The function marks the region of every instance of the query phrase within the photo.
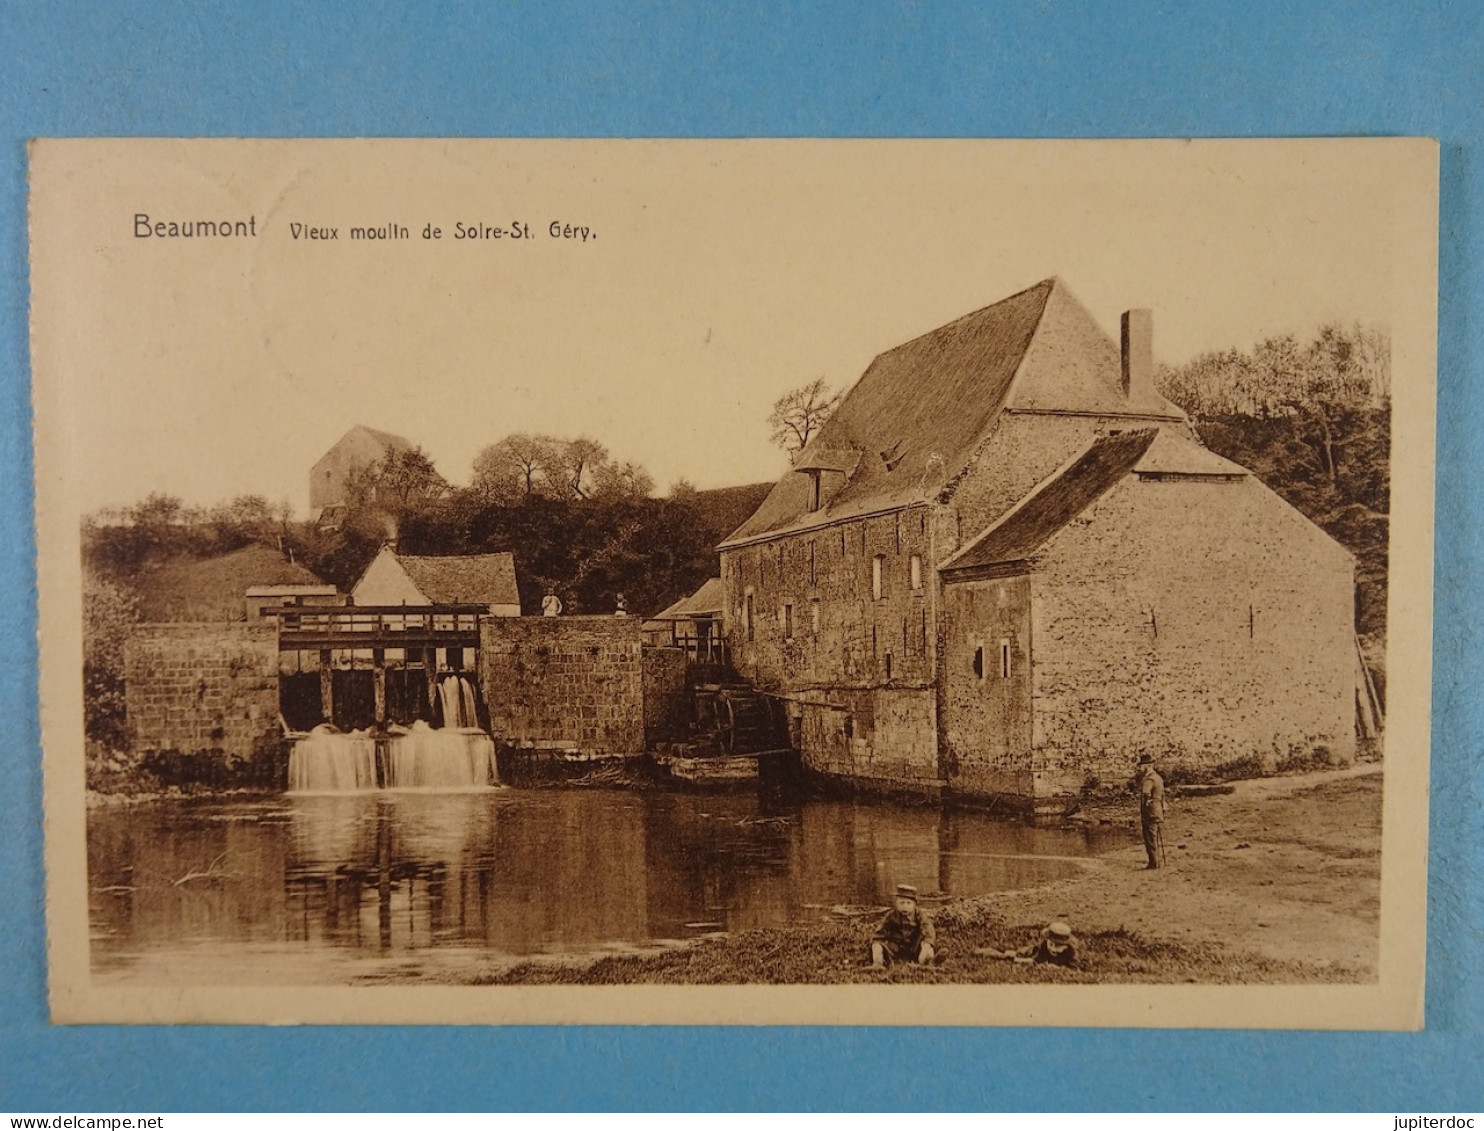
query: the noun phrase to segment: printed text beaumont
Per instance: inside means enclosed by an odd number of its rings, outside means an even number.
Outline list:
[[[147,213],[134,213],[134,238],[213,238],[256,237],[256,215],[246,219],[200,220],[153,220]]]

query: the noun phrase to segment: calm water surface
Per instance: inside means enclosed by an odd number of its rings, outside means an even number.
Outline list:
[[[1038,828],[958,811],[847,801],[764,802],[754,794],[701,795],[635,791],[499,789],[481,792],[292,796],[256,801],[184,800],[93,811],[88,818],[94,978],[106,983],[278,984],[408,980],[463,975],[498,964],[542,955],[616,951],[704,934],[817,919],[839,905],[886,906],[897,882],[914,883],[924,894],[969,895],[1023,887],[1072,874],[1086,855],[1127,842],[1127,832]]]

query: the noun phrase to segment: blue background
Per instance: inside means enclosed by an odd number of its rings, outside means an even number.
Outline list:
[[[632,1107],[1131,1109],[1479,1109],[1481,1102],[1481,795],[1478,599],[1481,541],[1474,517],[1481,484],[1481,160],[1484,156],[1484,6],[1470,3],[1195,4],[775,5],[545,5],[106,3],[0,3],[0,527],[13,533],[0,542],[0,711],[8,733],[0,768],[0,1110],[437,1109]],[[1426,1032],[1422,1035],[1050,1030],[52,1028],[46,1014],[28,383],[24,141],[34,135],[1081,136],[1236,136],[1348,134],[1435,135],[1443,141],[1435,661]]]

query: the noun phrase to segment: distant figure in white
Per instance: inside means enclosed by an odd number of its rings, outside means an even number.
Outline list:
[[[552,588],[548,588],[541,605],[543,617],[555,617],[561,615],[563,608],[563,603]]]
[[[628,615],[627,605],[625,596],[620,592],[615,598],[615,616],[623,617]]]

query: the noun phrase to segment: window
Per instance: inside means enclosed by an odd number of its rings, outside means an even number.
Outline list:
[[[821,507],[821,488],[822,472],[817,469],[811,469],[808,473],[810,479],[809,490],[809,501],[808,508],[809,512],[817,512]]]
[[[1008,679],[1010,676],[1010,641],[1006,638],[1000,639],[1000,674],[1002,679]]]
[[[812,539],[809,544],[809,583],[811,587],[816,586],[816,542]]]
[[[794,633],[794,607],[792,603],[785,603],[783,609],[783,615],[784,637],[787,641],[793,639]]]
[[[755,639],[754,598],[753,594],[749,592],[745,598],[745,606],[744,619],[747,639],[751,641]]]
[[[872,593],[873,599],[878,600],[882,599],[883,589],[884,555],[876,555],[872,560]]]
[[[892,653],[888,651],[885,655],[885,681],[890,682],[892,678],[893,664],[893,660]]]
[[[984,679],[984,650],[982,645],[976,647],[972,663],[972,669],[976,677]]]
[[[811,631],[814,638],[819,635],[821,623],[821,602],[817,599],[813,599],[810,604],[811,622]]]
[[[910,584],[911,590],[918,591],[922,590],[922,562],[920,554],[912,554],[909,563]]]

